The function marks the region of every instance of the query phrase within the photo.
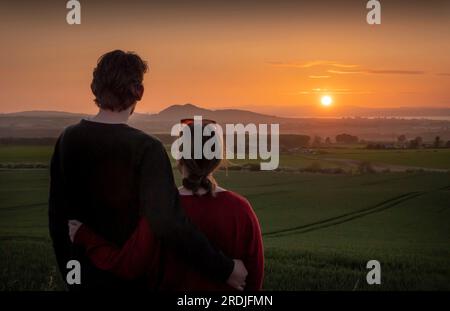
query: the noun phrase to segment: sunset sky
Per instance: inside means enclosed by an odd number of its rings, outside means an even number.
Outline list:
[[[188,103],[210,108],[239,108],[286,116],[300,116],[306,108],[332,115],[334,109],[347,106],[376,107],[450,107],[450,1],[382,1],[382,24],[374,27],[366,23],[366,0],[342,1],[250,1],[245,2],[183,1],[106,1],[80,0],[82,7],[82,25],[69,26],[66,22],[66,1],[36,1],[26,4],[2,4],[0,10],[0,112],[31,110],[54,110],[91,113],[96,111],[89,85],[97,59],[102,53],[115,49],[135,51],[149,62],[150,69],[144,80],[146,92],[136,111],[141,112],[156,112],[170,105]],[[334,103],[327,107],[319,104],[322,95],[329,95]]]

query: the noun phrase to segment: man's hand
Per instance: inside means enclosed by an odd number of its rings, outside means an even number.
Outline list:
[[[243,291],[246,284],[246,278],[248,274],[248,272],[245,266],[241,260],[235,259],[234,260],[234,268],[230,276],[227,281],[227,284],[234,288],[238,290]]]
[[[70,239],[72,242],[73,244],[75,236],[79,228],[81,227],[82,223],[77,220],[69,220],[68,223],[69,229],[69,233]]]

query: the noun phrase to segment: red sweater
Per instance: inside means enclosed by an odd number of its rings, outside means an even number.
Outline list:
[[[148,222],[145,218],[141,218],[137,228],[121,249],[96,234],[85,225],[80,227],[75,237],[75,243],[85,247],[87,255],[98,268],[110,271],[123,278],[132,279],[147,274],[150,287],[154,286],[159,269],[163,269],[163,277],[159,289],[168,290],[232,290],[232,288],[223,283],[217,283],[192,270],[182,259],[177,257],[174,252],[162,250],[159,241],[152,232]],[[260,228],[257,218],[249,202],[244,198],[230,191],[217,192],[216,198],[208,195],[203,196],[181,195],[181,204],[190,220],[203,232],[210,242],[231,258],[242,259],[249,273],[246,282],[245,290],[260,290],[262,286],[264,261],[262,240]],[[164,258],[162,264],[160,258]]]

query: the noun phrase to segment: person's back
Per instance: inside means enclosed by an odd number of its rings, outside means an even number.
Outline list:
[[[146,64],[137,54],[115,50],[102,56],[94,70],[91,88],[100,112],[90,120],[84,120],[66,129],[58,140],[52,157],[50,171],[49,218],[49,230],[61,275],[65,278],[69,261],[75,259],[81,263],[81,284],[70,284],[70,289],[103,289],[112,288],[131,289],[144,286],[144,276],[137,276],[131,284],[116,277],[112,273],[99,269],[92,264],[82,249],[73,245],[69,238],[69,224],[75,220],[81,220],[99,234],[115,245],[122,246],[136,228],[139,218],[144,217],[151,225],[155,237],[174,250],[190,264],[210,277],[228,283],[237,288],[241,287],[247,273],[241,261],[228,258],[220,251],[212,247],[207,240],[187,219],[179,205],[177,192],[173,177],[171,164],[163,145],[157,140],[142,132],[125,125],[129,117],[133,112],[136,104],[144,95],[143,76],[147,69]]]
[[[67,238],[67,219],[80,219],[89,224],[94,230],[120,246],[135,228],[142,202],[140,202],[140,188],[135,186],[141,182],[137,173],[143,153],[153,144],[157,145],[158,141],[143,133],[126,125],[128,119],[143,94],[143,76],[147,69],[146,63],[136,54],[117,50],[105,54],[100,58],[94,71],[91,87],[99,113],[90,120],[84,120],[65,129],[57,141],[51,163],[51,179],[49,203],[49,227],[60,271],[64,276],[67,260],[76,259],[81,263],[81,284],[75,288],[114,288],[124,283],[119,280],[116,281],[113,277],[94,268],[80,250],[70,244]],[[166,155],[159,148],[155,148],[157,157],[163,163]]]
[[[211,157],[205,154],[205,146],[212,138],[215,142],[214,150],[223,150],[222,140],[215,126],[215,121],[205,120],[196,124],[194,119],[185,119],[181,121],[185,124],[183,136],[187,143],[191,144],[190,153],[182,154],[178,162],[178,167],[182,177],[183,186],[179,189],[182,207],[190,219],[208,238],[215,246],[220,248],[229,256],[236,256],[242,259],[248,271],[245,290],[258,290],[262,287],[264,259],[261,232],[258,220],[249,202],[244,198],[237,194],[219,187],[213,175],[222,162],[221,157]],[[161,289],[192,290],[230,290],[230,287],[208,279],[194,271],[171,252],[167,252],[168,260],[164,269],[165,273]],[[194,137],[195,130],[207,131],[212,135],[203,137],[197,143]],[[194,157],[195,149],[200,147],[203,152],[201,157]]]
[[[139,165],[147,146],[161,144],[156,139],[124,124],[109,124],[83,120],[79,124],[72,126],[65,130],[60,148],[61,163],[67,189],[67,202],[70,213],[69,217],[77,218],[90,226],[97,232],[115,244],[122,245],[133,231],[136,226],[139,215]]]
[[[65,203],[67,210],[67,217],[81,220],[110,241],[119,246],[124,243],[135,229],[140,215],[140,189],[139,184],[141,180],[139,167],[143,161],[144,151],[153,149],[157,157],[163,157],[161,143],[150,136],[125,124],[111,124],[82,120],[81,122],[66,129],[58,142],[59,166],[52,169],[59,172],[64,178],[63,182],[65,190]],[[142,282],[138,280],[133,284],[117,279],[111,274],[100,272],[93,268],[82,252],[73,247],[71,256],[82,263],[82,274],[83,284],[88,288],[129,288],[140,287]]]
[[[214,195],[204,195],[200,196],[187,194],[181,195],[181,204],[191,221],[206,235],[210,242],[221,249],[229,256],[242,259],[248,271],[245,290],[260,290],[262,285],[264,261],[261,233],[258,220],[249,202],[241,196],[231,191],[219,191]],[[165,271],[161,289],[186,291],[217,290],[230,290],[231,288],[225,284],[212,281],[192,269],[176,256],[169,252],[165,265]]]

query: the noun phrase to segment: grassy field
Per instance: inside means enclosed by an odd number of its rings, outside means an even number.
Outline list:
[[[53,146],[16,146],[0,146],[0,163],[48,163],[50,158],[53,151]]]
[[[265,289],[292,290],[450,290],[450,174],[433,172],[387,173],[360,175],[336,175],[301,173],[229,171],[217,173],[218,180],[225,187],[240,193],[250,200],[260,220],[264,237],[266,264]],[[54,290],[63,288],[62,282],[56,270],[47,230],[47,208],[48,170],[30,169],[0,170],[0,290]],[[365,280],[367,270],[364,265],[371,259],[380,260],[382,272],[382,284],[369,286]],[[24,161],[31,162],[41,159],[41,153],[25,148],[20,150]],[[6,159],[8,152],[0,150],[0,163]]]
[[[285,154],[280,154],[280,167],[284,167],[302,169],[318,164],[321,168],[338,168],[349,169],[356,164],[350,161],[363,161],[370,162],[374,164],[395,165],[414,168],[424,168],[450,170],[450,149],[428,149],[406,150],[369,150],[360,145],[356,145],[347,148],[340,147],[313,149],[311,153]],[[53,150],[53,146],[0,146],[0,164],[11,163],[39,163],[48,164]],[[234,159],[229,162],[241,165],[247,163],[259,163],[259,160],[240,160]],[[171,152],[168,146],[166,151]]]
[[[332,158],[343,159],[347,159],[394,165],[409,166],[427,168],[446,169],[450,169],[450,149],[428,149],[406,150],[370,150],[361,148],[357,149],[349,149],[345,148],[341,149],[337,148],[332,148],[323,150],[325,151],[318,156],[319,159],[327,159]]]

